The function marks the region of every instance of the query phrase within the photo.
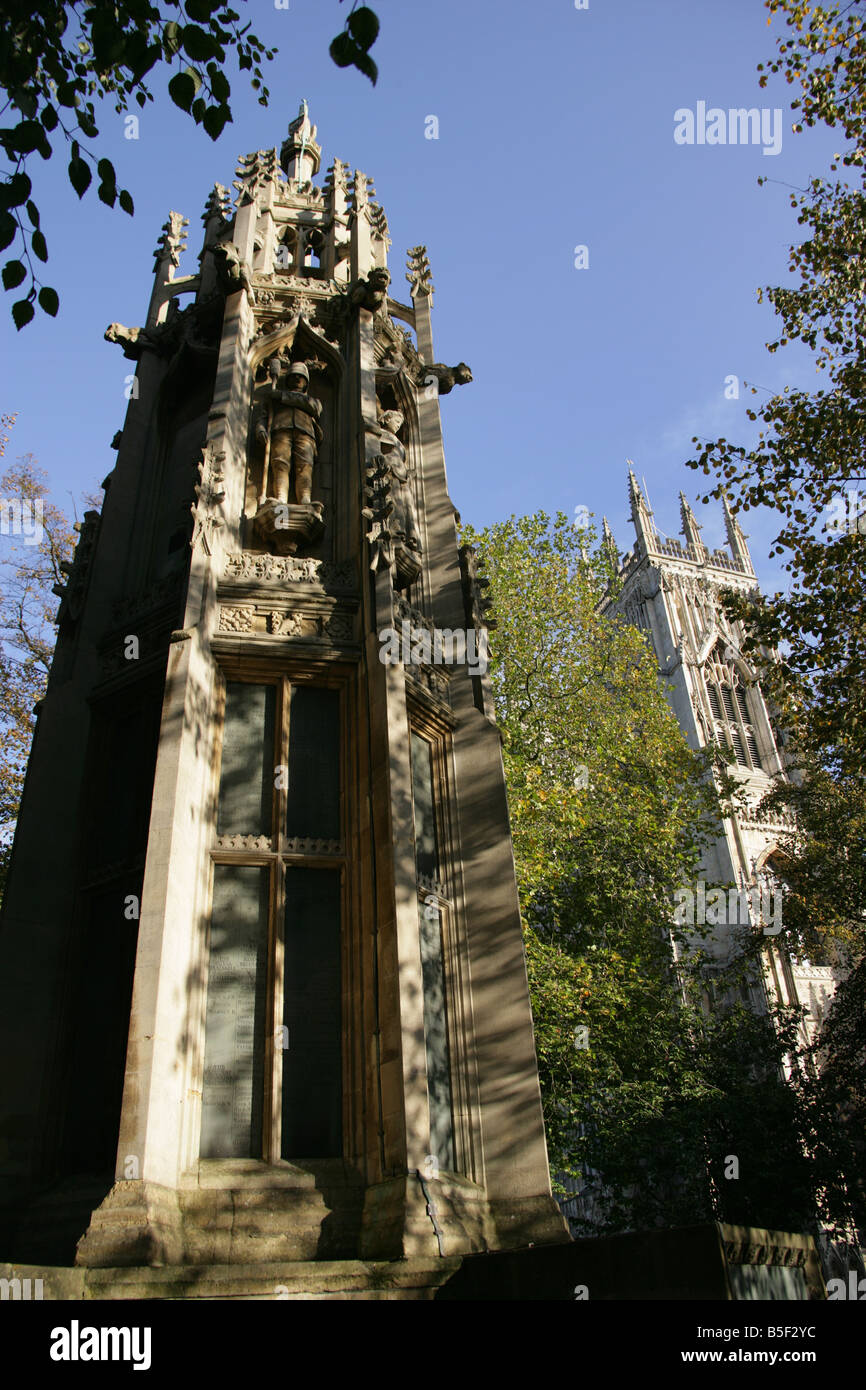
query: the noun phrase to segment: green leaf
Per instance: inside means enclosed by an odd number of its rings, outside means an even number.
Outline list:
[[[43,233],[37,229],[32,233],[31,244],[34,253],[40,261],[46,262],[48,258],[47,247]]]
[[[73,82],[66,80],[62,80],[57,83],[56,96],[59,104],[65,107],[73,107],[76,102],[76,87]]]
[[[134,207],[133,200],[129,192],[125,189],[120,191],[119,196],[119,202],[121,209],[130,215],[134,215]]]
[[[209,73],[211,90],[216,100],[223,103],[227,101],[230,95],[231,88],[228,80],[223,72],[216,68],[210,75]]]
[[[91,183],[92,177],[88,164],[81,158],[74,155],[68,166],[68,173],[70,181],[80,199]]]
[[[16,302],[12,307],[12,316],[17,329],[19,330],[34,318],[35,311],[31,302],[25,299]]]
[[[38,209],[34,203],[28,200],[26,204],[26,209],[32,225],[36,228],[39,228],[40,216]]]
[[[354,11],[348,16],[347,25],[350,33],[363,50],[368,50],[375,41],[378,35],[380,27],[379,20],[376,14],[368,6],[362,6]]]
[[[220,8],[221,0],[187,0],[186,11],[191,19],[205,23],[209,21],[211,14]]]
[[[229,107],[225,106],[218,106],[206,109],[202,119],[202,123],[205,130],[212,139],[216,140],[222,132],[226,124],[231,119]]]
[[[38,295],[38,301],[41,308],[49,315],[53,317],[57,314],[59,307],[59,297],[56,291],[52,288],[47,286],[41,288]]]
[[[224,57],[223,50],[212,36],[196,25],[186,25],[182,32],[182,44],[185,51],[194,61],[204,61],[216,57]]]
[[[0,187],[0,207],[7,208],[20,205],[28,199],[32,186],[30,178],[24,172],[16,172],[4,183]]]
[[[56,110],[48,103],[43,109],[41,116],[42,123],[45,130],[50,131],[54,130],[58,124],[59,119]]]
[[[26,278],[27,271],[25,265],[19,260],[11,260],[3,267],[2,274],[2,280],[4,288],[8,290],[15,288]]]
[[[85,136],[90,139],[96,138],[99,132],[92,115],[85,110],[79,109],[77,113],[79,126]]]
[[[98,162],[97,167],[97,171],[102,182],[109,184],[116,184],[116,175],[112,162],[106,158],[101,158]]]
[[[369,78],[375,87],[378,75],[378,69],[376,64],[369,54],[360,50],[354,60],[354,65]]]
[[[163,56],[163,50],[160,44],[153,44],[145,49],[141,55],[131,66],[133,84],[136,85],[141,82],[144,77]]]
[[[189,112],[196,92],[196,86],[187,71],[173,76],[168,85],[168,91],[174,103],[183,110]]]
[[[38,105],[36,96],[32,91],[16,90],[12,95],[12,104],[28,119],[32,119],[36,116]]]
[[[329,48],[329,53],[335,64],[339,67],[346,67],[355,63],[359,51],[358,46],[348,33],[344,31],[333,40]]]
[[[99,199],[105,203],[108,207],[113,207],[117,199],[117,190],[115,184],[101,183],[97,190]]]
[[[41,123],[35,120],[25,120],[13,128],[4,141],[8,148],[23,154],[31,153],[37,149],[44,139],[44,134]]]
[[[18,230],[18,225],[13,215],[7,212],[0,212],[0,251],[8,246],[14,238]]]

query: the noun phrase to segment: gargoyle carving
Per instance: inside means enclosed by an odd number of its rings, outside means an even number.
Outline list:
[[[387,269],[383,267],[373,267],[366,279],[355,280],[348,290],[347,299],[354,308],[364,308],[372,312],[376,312],[384,307],[391,278]]]
[[[473,379],[471,371],[465,363],[461,362],[452,368],[440,363],[428,364],[422,364],[422,382],[427,385],[431,376],[436,378],[438,385],[438,394],[441,396],[449,393],[455,385],[462,385],[471,383]]]
[[[213,256],[219,288],[227,295],[235,293],[239,290],[251,288],[248,270],[241,258],[238,248],[231,242],[210,243],[206,248]]]
[[[126,358],[137,361],[145,348],[159,349],[159,334],[146,328],[138,327],[129,328],[117,321],[108,326],[104,335],[106,341],[120,345]]]

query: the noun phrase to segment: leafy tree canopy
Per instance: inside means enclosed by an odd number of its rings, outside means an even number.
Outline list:
[[[813,1194],[812,1176],[799,1141],[802,1105],[780,1079],[786,1047],[797,1047],[795,1014],[772,1021],[733,1001],[756,980],[754,966],[746,955],[715,986],[726,1007],[709,1013],[707,962],[696,930],[678,939],[672,926],[673,891],[696,878],[701,849],[719,830],[719,804],[707,759],[689,750],[664,696],[653,654],[636,628],[601,614],[600,603],[612,573],[590,530],[577,531],[566,516],[537,514],[470,533],[489,579],[497,627],[491,638],[491,677],[500,721],[551,1168],[561,1180],[577,1179],[581,1190],[578,1229],[599,1232],[714,1219],[790,1223],[805,1220]],[[738,1181],[725,1178],[726,1157],[734,1154],[741,1164]],[[767,1142],[774,1147],[774,1167],[767,1171]]]

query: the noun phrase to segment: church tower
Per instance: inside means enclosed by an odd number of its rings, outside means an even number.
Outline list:
[[[153,1266],[249,1266],[302,1261],[427,1259],[566,1239],[564,1224],[551,1195],[499,739],[486,672],[485,582],[458,534],[445,474],[439,399],[472,379],[467,366],[436,363],[431,328],[433,285],[425,247],[408,252],[408,292],[396,297],[387,265],[388,225],[369,178],[335,159],[318,184],[322,150],[304,102],[281,147],[242,158],[233,192],[217,184],[207,203],[198,266],[182,268],[188,219],[171,212],[156,250],[154,287],[144,325],[106,331],[129,359],[128,408],[102,514],[88,513],[61,601],[57,650],[31,756],[0,936],[2,1055],[19,1059],[3,1095],[4,1183],[0,1259],[42,1258],[59,1182],[66,1210],[94,1194],[68,1255],[86,1269],[136,1266],[144,1289]]]
[[[702,528],[684,494],[680,492],[681,540],[667,537],[657,528],[647,494],[629,465],[628,492],[636,539],[633,549],[621,557],[606,518],[603,524],[603,543],[614,560],[621,587],[617,598],[607,600],[606,611],[619,613],[645,633],[654,651],[670,704],[683,733],[693,749],[715,746],[733,759],[732,774],[745,790],[745,807],[724,818],[723,833],[705,853],[701,874],[706,886],[733,887],[750,898],[749,924],[766,935],[764,995],[782,1004],[805,1005],[809,1010],[805,1033],[814,1038],[832,999],[837,979],[831,966],[796,959],[782,949],[778,918],[751,910],[769,902],[776,872],[783,872],[778,841],[792,830],[789,821],[758,811],[759,803],[786,764],[781,739],[751,665],[742,653],[743,625],[729,621],[722,610],[721,591],[755,592],[757,581],[746,538],[726,499],[723,504],[727,549],[710,551],[702,539]],[[734,945],[731,920],[716,926],[711,944],[721,964],[726,961]],[[744,895],[737,905],[737,926],[745,925],[746,909]]]

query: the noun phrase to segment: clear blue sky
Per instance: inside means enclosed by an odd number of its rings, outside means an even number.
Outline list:
[[[281,50],[269,68],[270,106],[261,108],[244,75],[229,66],[234,120],[215,144],[169,101],[165,75],[151,76],[156,99],[141,115],[138,141],[124,139],[122,117],[104,109],[97,143],[135,199],[134,219],[99,204],[93,185],[81,203],[65,181],[66,152],[32,170],[50,255],[46,279],[61,292],[61,315],[15,333],[3,304],[1,409],[19,412],[8,455],[36,454],[60,503],[99,482],[114,464],[109,442],[124,420],[123,379],[132,366],[102,336],[109,321],[139,324],[146,313],[157,234],[170,208],[190,217],[190,245],[181,269],[195,269],[204,201],[215,180],[230,185],[239,154],[280,143],[302,96],[307,97],[327,164],[335,155],[372,176],[390,222],[393,289],[402,296],[406,247],[427,243],[435,284],[434,329],[437,360],[470,363],[476,381],[442,400],[450,490],[465,520],[479,527],[513,513],[585,507],[609,517],[622,550],[633,543],[624,481],[627,456],[646,479],[659,526],[670,534],[679,528],[677,491],[698,496],[698,476],[683,468],[693,434],[749,441],[748,394],[725,400],[728,373],[770,388],[817,385],[813,366],[799,348],[768,356],[764,344],[778,336],[773,311],[756,303],[756,287],[787,279],[787,249],[799,232],[783,185],[756,186],[760,175],[801,187],[810,175],[825,172],[836,136],[823,130],[793,136],[784,81],[759,89],[755,65],[773,55],[780,25],[757,0],[593,0],[581,11],[569,0],[440,0],[428,5],[372,0],[383,27],[373,51],[381,72],[376,89],[355,69],[337,70],[326,52],[348,9],[334,0],[290,0],[286,10],[257,0],[238,6],[259,36]],[[680,145],[674,142],[674,111],[707,107],[783,107],[782,150],[770,157],[757,145]],[[744,517],[760,577],[771,584],[777,576],[766,560],[773,518]],[[711,545],[723,537],[717,505],[703,535]],[[589,268],[574,269],[576,245],[588,246]],[[424,138],[429,115],[439,118],[439,139]]]

